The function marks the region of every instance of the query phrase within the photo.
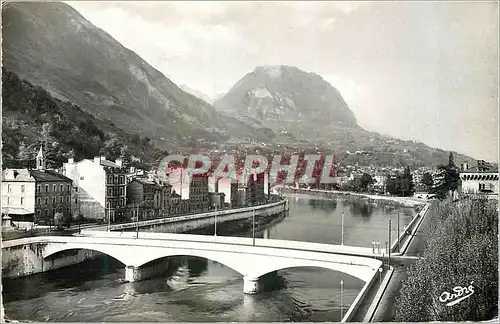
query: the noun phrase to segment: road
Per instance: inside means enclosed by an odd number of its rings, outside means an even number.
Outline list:
[[[396,299],[400,293],[400,288],[403,280],[405,280],[407,276],[407,271],[406,267],[396,267],[392,278],[389,283],[387,288],[373,317],[373,322],[387,322],[394,321],[396,308],[395,307]],[[433,213],[435,209],[435,204],[433,201],[426,216],[422,222],[413,239],[409,245],[405,254],[408,256],[422,256],[426,246],[426,242],[424,234],[425,229],[428,225],[431,213]]]

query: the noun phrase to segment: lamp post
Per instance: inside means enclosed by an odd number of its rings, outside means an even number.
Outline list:
[[[343,284],[343,280],[341,280],[340,283],[341,287],[340,292],[340,308],[341,312],[340,321],[341,322],[343,318],[343,287],[344,289]]]
[[[378,271],[379,271],[379,280],[381,283],[381,275],[383,270],[381,266]]]
[[[255,209],[253,209],[252,220],[252,238],[253,246],[255,246]]]
[[[401,245],[400,236],[400,212],[398,211],[397,223],[398,237],[398,252],[400,252],[400,243]]]
[[[136,239],[138,239],[139,233],[139,207],[137,203],[136,208]]]
[[[388,265],[390,269],[390,262],[391,246],[391,219],[389,219],[389,231],[388,236],[389,234],[388,246],[389,244],[388,253]]]
[[[218,205],[214,204],[215,209],[214,222],[214,236],[217,236],[217,206]]]
[[[106,209],[107,209],[108,227],[107,230],[109,233],[110,229],[110,207],[108,202],[108,205]]]
[[[342,211],[341,229],[341,244],[343,247],[344,243],[344,211]]]

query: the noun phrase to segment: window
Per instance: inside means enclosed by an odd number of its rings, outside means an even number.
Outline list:
[[[47,206],[48,202],[48,197],[46,197],[45,199],[45,203]]]
[[[108,188],[108,195],[111,196],[112,194],[112,188]]]
[[[36,188],[36,192],[39,193],[40,191],[40,185],[37,185]]]
[[[78,187],[75,187],[75,192],[78,192]]]
[[[59,201],[59,203],[62,203],[63,201],[63,197],[62,196],[58,197],[60,198]]]
[[[48,211],[49,210],[45,209],[45,217],[48,217]]]
[[[78,203],[78,199],[76,197],[74,201],[76,205]]]
[[[25,185],[21,185],[21,192],[24,193],[25,191]]]
[[[10,184],[8,184],[8,191],[9,193],[12,192],[12,188]]]
[[[52,199],[52,204],[55,204],[56,203],[56,199],[54,196]]]
[[[41,201],[41,199],[39,196],[37,199],[37,205],[40,205]]]
[[[49,185],[45,185],[45,192],[49,192]]]
[[[68,183],[67,188],[68,193],[70,190],[70,185]]]
[[[120,176],[120,184],[124,184],[125,183],[124,176]]]
[[[24,197],[21,197],[20,204],[23,205],[24,203]]]
[[[52,187],[54,193],[55,191],[56,193],[56,186],[54,183]]]
[[[55,216],[55,209],[52,209],[52,216]]]
[[[67,196],[66,199],[66,203],[69,203],[70,201],[70,196]]]
[[[41,214],[41,211],[39,210],[37,210],[37,217],[39,218]]]

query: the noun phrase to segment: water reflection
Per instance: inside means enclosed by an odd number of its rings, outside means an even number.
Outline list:
[[[336,200],[324,199],[314,200],[312,199],[308,201],[309,206],[310,206],[314,209],[321,209],[327,211],[332,211],[333,213],[337,207],[337,202]]]
[[[368,218],[371,217],[375,209],[375,206],[371,203],[364,201],[351,201],[348,206],[350,211],[353,216],[360,216]]]

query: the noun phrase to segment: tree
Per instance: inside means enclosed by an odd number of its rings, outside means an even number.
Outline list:
[[[31,152],[24,142],[21,142],[20,146],[19,147],[17,157],[19,164],[24,166],[30,163],[32,159],[32,155]]]
[[[448,164],[438,166],[438,170],[437,174],[438,180],[436,185],[431,189],[431,193],[435,193],[438,198],[442,199],[446,197],[450,191],[454,191],[458,189],[460,185],[459,169],[456,166],[454,162],[453,154],[450,152]]]
[[[433,178],[431,174],[427,172],[425,172],[422,177],[421,183],[427,191],[431,188],[434,182],[433,183]]]
[[[457,190],[460,185],[459,169],[457,167],[454,162],[454,160],[452,152],[450,152],[448,165],[446,167],[446,173],[445,182],[447,189],[453,191]]]
[[[479,321],[488,320],[497,315],[498,307],[498,232],[497,203],[481,196],[476,196],[457,202],[441,202],[436,206],[431,207],[427,227],[423,229],[427,244],[422,258],[409,268],[407,280],[403,281],[400,295],[396,303],[396,321],[404,322],[409,321]],[[444,291],[454,293],[453,288],[459,286],[464,287],[473,286],[474,292],[469,298],[452,306],[447,306],[438,299]]]

